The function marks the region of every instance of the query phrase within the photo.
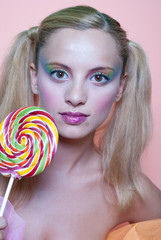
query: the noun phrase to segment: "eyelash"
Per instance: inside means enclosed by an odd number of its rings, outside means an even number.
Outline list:
[[[112,75],[110,73],[106,75],[106,74],[99,72],[98,72],[94,74],[89,78],[91,79],[96,76],[103,77],[104,78],[102,82],[102,78],[101,81],[97,81],[95,78],[96,85],[103,85],[110,81],[111,79],[110,75]]]
[[[69,78],[69,77],[68,73],[64,70],[60,69],[52,69],[54,70],[49,70],[49,74],[50,74],[52,78],[54,78],[55,81],[60,81],[58,82],[66,80],[68,78]],[[60,76],[61,77],[55,76],[54,77],[55,72],[57,74],[58,73],[65,74],[67,77],[65,77],[65,79]]]
[[[95,85],[100,86],[104,85],[110,81],[112,79],[111,72],[107,74],[102,73],[100,72],[96,72],[98,73],[94,73],[90,78],[91,83],[92,82],[94,82]],[[49,68],[47,69],[52,78],[56,81],[61,82],[62,82],[68,79],[69,77],[69,75],[65,70],[61,69],[53,69]],[[65,74],[67,77],[65,79],[60,77],[52,76],[56,73],[58,73],[58,72]],[[102,77],[105,78],[100,80],[102,81],[98,81],[95,79],[96,80],[92,80],[93,77],[97,76],[98,76],[102,78]]]

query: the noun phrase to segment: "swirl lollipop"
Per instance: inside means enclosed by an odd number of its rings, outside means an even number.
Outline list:
[[[55,154],[57,149],[58,139],[58,132],[53,119],[48,112],[41,108],[31,106],[33,107],[24,107],[17,110],[9,114],[3,121],[0,125],[0,173],[5,176],[10,177],[10,180],[4,198],[4,208],[3,203],[0,211],[0,216],[2,216],[4,211],[5,205],[9,195],[13,182],[15,178],[20,180],[23,177],[31,177],[39,174],[47,168]]]

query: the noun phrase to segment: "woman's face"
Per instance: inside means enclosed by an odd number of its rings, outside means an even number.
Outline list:
[[[114,102],[120,99],[123,90],[124,80],[120,81],[120,77],[122,68],[122,61],[118,54],[118,50],[114,39],[108,34],[102,31],[92,29],[86,30],[63,29],[51,35],[46,44],[40,51],[37,74],[33,67],[31,67],[32,88],[34,93],[37,93],[37,87],[40,101],[40,106],[44,108],[53,116],[61,136],[74,139],[84,137],[94,132],[97,127],[102,124],[107,117]]]

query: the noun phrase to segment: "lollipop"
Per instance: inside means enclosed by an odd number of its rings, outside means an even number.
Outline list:
[[[58,132],[53,119],[48,112],[41,108],[31,106],[33,107],[24,107],[17,110],[9,114],[3,121],[0,125],[0,173],[5,176],[10,177],[10,180],[8,185],[9,191],[10,192],[13,182],[15,178],[20,180],[23,177],[31,177],[39,174],[47,168],[53,158],[55,153],[56,153],[58,141]],[[1,209],[0,211],[0,216],[4,215],[3,214]],[[3,202],[1,208],[3,208]],[[9,192],[7,198],[8,200]]]

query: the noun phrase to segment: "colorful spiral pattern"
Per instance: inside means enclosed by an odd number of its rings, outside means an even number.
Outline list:
[[[9,114],[3,121],[0,125],[0,173],[5,176],[12,176],[17,179],[21,179],[21,177],[31,177],[39,174],[47,168],[54,156],[56,152],[58,143],[58,132],[53,119],[48,112],[41,108],[32,106],[28,106],[19,109]]]

